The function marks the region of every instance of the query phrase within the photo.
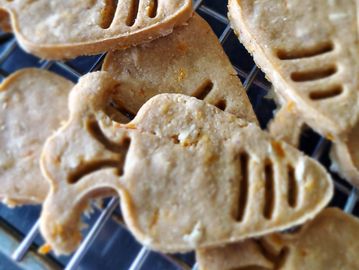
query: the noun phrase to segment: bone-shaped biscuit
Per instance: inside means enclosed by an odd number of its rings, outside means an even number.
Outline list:
[[[46,240],[58,254],[72,252],[81,241],[80,226],[80,216],[88,198],[109,191],[115,191],[120,195],[122,212],[129,229],[141,243],[153,249],[168,252],[188,251],[198,247],[214,246],[287,228],[313,218],[326,204],[332,196],[332,182],[324,168],[289,145],[273,140],[254,124],[248,123],[195,98],[177,94],[164,94],[154,97],[143,106],[134,120],[126,125],[113,123],[104,111],[104,107],[109,103],[114,92],[121,91],[121,86],[106,73],[99,72],[85,75],[70,94],[69,106],[71,114],[69,121],[46,142],[41,159],[43,172],[51,183],[52,188],[44,204],[41,219],[41,231]]]
[[[239,117],[253,122],[257,122],[256,118],[248,98],[236,73],[215,34],[205,20],[196,14],[189,20],[187,25],[176,28],[172,34],[164,38],[157,39],[153,42],[124,50],[111,52],[106,56],[102,70],[110,72],[113,76],[121,82],[121,89],[118,93],[117,104],[121,104],[121,110],[127,115],[135,115],[142,105],[153,96],[164,92],[169,93],[180,93],[196,97],[216,106]]]
[[[334,208],[328,208],[323,211],[313,220],[304,225],[299,231],[291,234],[277,233],[256,240],[252,239],[237,243],[232,244],[221,248],[203,249],[197,252],[197,259],[199,263],[199,269],[204,270],[228,270],[233,269],[240,270],[251,269],[272,270],[276,269],[287,270],[291,269],[302,270],[312,269],[319,270],[352,270],[359,269],[359,263],[357,256],[359,249],[359,240],[358,236],[359,224],[358,219],[345,213],[338,209]]]
[[[0,0],[0,8],[10,14],[12,27],[19,43],[25,50],[43,58],[54,59],[73,58],[77,56],[95,54],[147,42],[156,38],[170,34],[175,26],[181,25],[189,19],[192,14],[192,0],[186,0],[125,0],[121,1],[107,0],[54,1],[42,0],[35,1],[23,0],[10,1],[6,0]],[[1,10],[0,15],[4,16]]]
[[[0,160],[0,199],[7,204],[12,206],[25,203],[40,203],[45,199],[49,186],[47,182],[43,177],[40,170],[39,161],[41,150],[44,142],[51,133],[59,127],[61,121],[68,119],[68,113],[66,109],[68,94],[73,86],[71,82],[57,75],[47,71],[36,69],[24,69],[13,74],[4,80],[0,86],[0,139],[1,143]]]
[[[233,27],[244,45],[253,55],[255,62],[261,67],[275,87],[279,95],[287,102],[293,103],[301,118],[316,131],[327,137],[339,137],[347,132],[358,122],[359,116],[359,63],[359,55],[356,0],[341,1],[281,0],[255,1],[247,0],[229,0],[229,16]]]

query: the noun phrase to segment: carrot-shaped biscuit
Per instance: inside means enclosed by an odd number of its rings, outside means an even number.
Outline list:
[[[122,87],[107,74],[98,72],[84,76],[71,93],[69,104],[71,114],[67,123],[46,142],[41,161],[43,172],[51,183],[52,188],[44,204],[41,219],[41,231],[46,240],[57,253],[67,253],[73,251],[81,241],[80,216],[90,197],[102,195],[115,191],[120,195],[122,212],[129,229],[140,242],[150,248],[166,252],[188,251],[193,249],[219,245],[280,230],[300,224],[313,217],[325,206],[332,196],[332,181],[323,167],[287,144],[272,139],[255,124],[249,123],[193,97],[177,94],[161,94],[149,100],[140,110],[134,120],[125,125],[112,122],[104,108],[114,100],[110,97]]]

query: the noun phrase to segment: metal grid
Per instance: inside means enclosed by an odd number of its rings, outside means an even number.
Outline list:
[[[265,99],[264,95],[270,90],[270,84],[266,82],[263,75],[249,57],[241,45],[235,44],[236,54],[240,52],[243,56],[241,63],[252,64],[249,69],[237,63],[233,59],[233,54],[227,52],[234,65],[239,77],[242,79],[244,87],[247,91],[262,126],[265,126],[269,119],[267,115],[263,120],[263,115],[274,109],[274,103]],[[69,258],[64,266],[66,270],[81,269],[82,260],[91,247],[93,247],[96,238],[104,228],[107,222],[111,219],[118,220],[121,225],[126,228],[117,212],[119,202],[118,198],[111,198],[105,208],[101,210],[97,218],[87,233],[81,245],[73,255]],[[207,19],[218,35],[219,39],[225,50],[229,47],[233,47],[228,39],[237,40],[232,31],[225,13],[227,0],[198,0],[194,2],[194,9]],[[75,81],[85,73],[100,69],[105,54],[101,56],[82,58],[83,61],[90,58],[93,60],[86,71],[76,68],[75,62],[44,61],[37,59],[26,66],[35,66],[44,69],[49,69],[61,74],[65,73]],[[356,189],[341,179],[337,175],[333,175],[336,190],[334,198],[331,205],[340,207],[349,213],[359,215],[359,209],[356,208],[358,193]],[[303,145],[302,150],[321,162],[328,168],[329,164],[328,152],[330,147],[330,142],[310,131],[309,134],[303,134],[302,139]],[[4,78],[17,69],[14,65],[6,70],[6,61],[12,56],[20,51],[15,39],[11,34],[0,33],[0,54],[0,79]],[[21,262],[29,251],[30,247],[34,244],[35,239],[39,237],[39,221],[37,220],[28,232],[23,238],[11,255],[12,260],[16,262]],[[161,254],[161,256],[170,262],[174,269],[197,269],[197,264],[193,260],[184,259],[186,256],[176,256]],[[139,269],[148,269],[143,267],[153,252],[141,247],[132,259],[128,269],[132,270]],[[23,60],[30,58],[34,60],[34,57],[25,54]],[[189,257],[194,256],[190,254]]]

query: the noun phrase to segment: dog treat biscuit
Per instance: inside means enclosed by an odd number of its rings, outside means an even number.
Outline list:
[[[268,77],[281,97],[287,102],[293,104],[303,121],[319,133],[326,137],[339,137],[348,132],[359,121],[359,64],[359,54],[356,4],[355,0],[342,1],[280,0],[258,1],[246,0],[229,0],[229,15],[232,25],[240,40],[253,56],[255,61]]]
[[[321,270],[353,270],[359,268],[359,262],[357,258],[357,254],[359,250],[359,240],[358,236],[359,224],[359,220],[335,208],[329,208],[324,210],[316,217],[304,225],[298,232],[290,233],[277,233],[258,239],[252,239],[218,248],[207,249],[203,249],[197,252],[197,257],[200,270],[227,270],[236,269],[240,270],[251,269],[272,270],[276,269],[287,270],[291,269],[302,270],[312,269]]]
[[[149,43],[119,51],[110,52],[106,57],[102,69],[109,72],[120,81],[122,91],[118,91],[117,103],[125,115],[135,115],[142,105],[153,96],[162,93],[180,93],[196,97],[216,106],[239,117],[253,122],[257,121],[249,100],[238,77],[216,36],[206,21],[196,14],[188,21],[188,25],[177,27],[172,34]]]
[[[46,240],[57,253],[67,253],[73,251],[81,241],[80,216],[89,197],[103,195],[104,192],[115,191],[120,194],[123,217],[130,230],[141,243],[150,248],[165,252],[189,251],[196,248],[220,245],[254,236],[258,236],[300,224],[313,217],[325,206],[332,196],[332,181],[324,168],[289,145],[272,139],[255,124],[249,123],[195,98],[177,94],[161,94],[149,100],[140,110],[135,119],[126,125],[113,122],[103,109],[111,102],[111,94],[121,90],[121,85],[107,73],[99,72],[85,75],[70,94],[69,108],[71,113],[69,121],[46,142],[41,159],[42,170],[51,183],[52,189],[44,203],[41,218],[41,231]]]
[[[19,43],[27,51],[44,59],[68,59],[83,55],[97,54],[111,50],[123,48],[142,43],[170,34],[175,26],[185,23],[192,14],[192,1],[188,0],[157,0],[126,0],[122,1],[106,0],[91,0],[69,1],[54,0],[50,1],[44,0],[33,1],[23,0],[10,1],[0,0],[0,8],[8,12],[11,18],[12,29]]]
[[[40,169],[39,159],[43,144],[47,138],[55,130],[59,127],[61,121],[68,119],[68,111],[66,110],[67,98],[73,84],[69,81],[57,75],[47,71],[36,69],[25,69],[14,73],[4,80],[0,86],[0,139],[1,143],[0,160],[0,199],[5,203],[12,206],[25,203],[41,203],[44,199],[48,191],[49,185],[42,175]]]

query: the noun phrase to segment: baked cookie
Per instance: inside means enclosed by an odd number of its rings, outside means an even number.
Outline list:
[[[41,203],[44,199],[47,193],[49,186],[43,177],[40,170],[39,161],[41,150],[44,142],[59,126],[61,121],[68,118],[68,112],[63,108],[66,108],[68,94],[73,86],[71,82],[57,75],[47,71],[36,69],[23,69],[13,74],[4,80],[0,86],[0,140],[1,144],[0,159],[0,199],[5,203],[11,206],[27,203]]]
[[[44,203],[41,218],[41,232],[56,253],[68,253],[74,250],[81,240],[80,225],[80,216],[90,197],[102,195],[106,192],[115,191],[120,195],[123,217],[130,230],[141,243],[150,248],[166,252],[188,251],[200,247],[214,246],[276,231],[300,224],[313,217],[325,206],[332,196],[332,180],[321,165],[287,144],[272,139],[255,124],[247,122],[193,97],[177,94],[161,94],[149,100],[141,109],[133,121],[125,125],[112,122],[104,109],[112,100],[111,95],[121,90],[121,85],[106,72],[98,72],[84,76],[70,94],[69,107],[71,114],[68,122],[46,142],[41,159],[42,172],[51,183],[52,188]]]
[[[309,0],[270,0],[264,1],[240,0],[229,0],[229,15],[232,25],[240,40],[253,56],[256,63],[266,74],[281,97],[287,102],[293,104],[303,120],[317,132],[327,137],[339,137],[351,130],[359,119],[359,55],[356,0],[345,1]]]
[[[248,121],[257,122],[253,109],[238,77],[216,36],[206,21],[196,14],[188,21],[188,25],[177,27],[172,34],[149,43],[119,51],[110,52],[106,57],[102,69],[110,73],[121,82],[121,88],[116,99],[125,115],[135,115],[142,105],[153,96],[162,93],[179,93],[194,96]]]
[[[256,240],[252,239],[219,248],[207,249],[202,249],[197,252],[197,259],[199,263],[199,269],[203,270],[258,269],[267,270],[276,269],[287,270],[291,269],[302,270],[312,269],[319,270],[354,270],[359,269],[359,260],[356,258],[359,251],[359,239],[358,235],[359,225],[359,220],[335,208],[329,208],[324,210],[313,220],[304,225],[298,232],[292,233],[276,233]]]
[[[46,0],[31,1],[25,0],[10,1],[6,0],[0,0],[0,8],[9,13],[11,18],[12,30],[15,34],[19,43],[26,51],[45,59],[68,59],[83,55],[97,54],[115,49],[123,48],[142,43],[170,34],[175,26],[181,25],[189,19],[192,14],[192,0],[173,0],[169,1],[163,0],[127,0],[123,1],[107,0],[80,0],[76,1]]]

